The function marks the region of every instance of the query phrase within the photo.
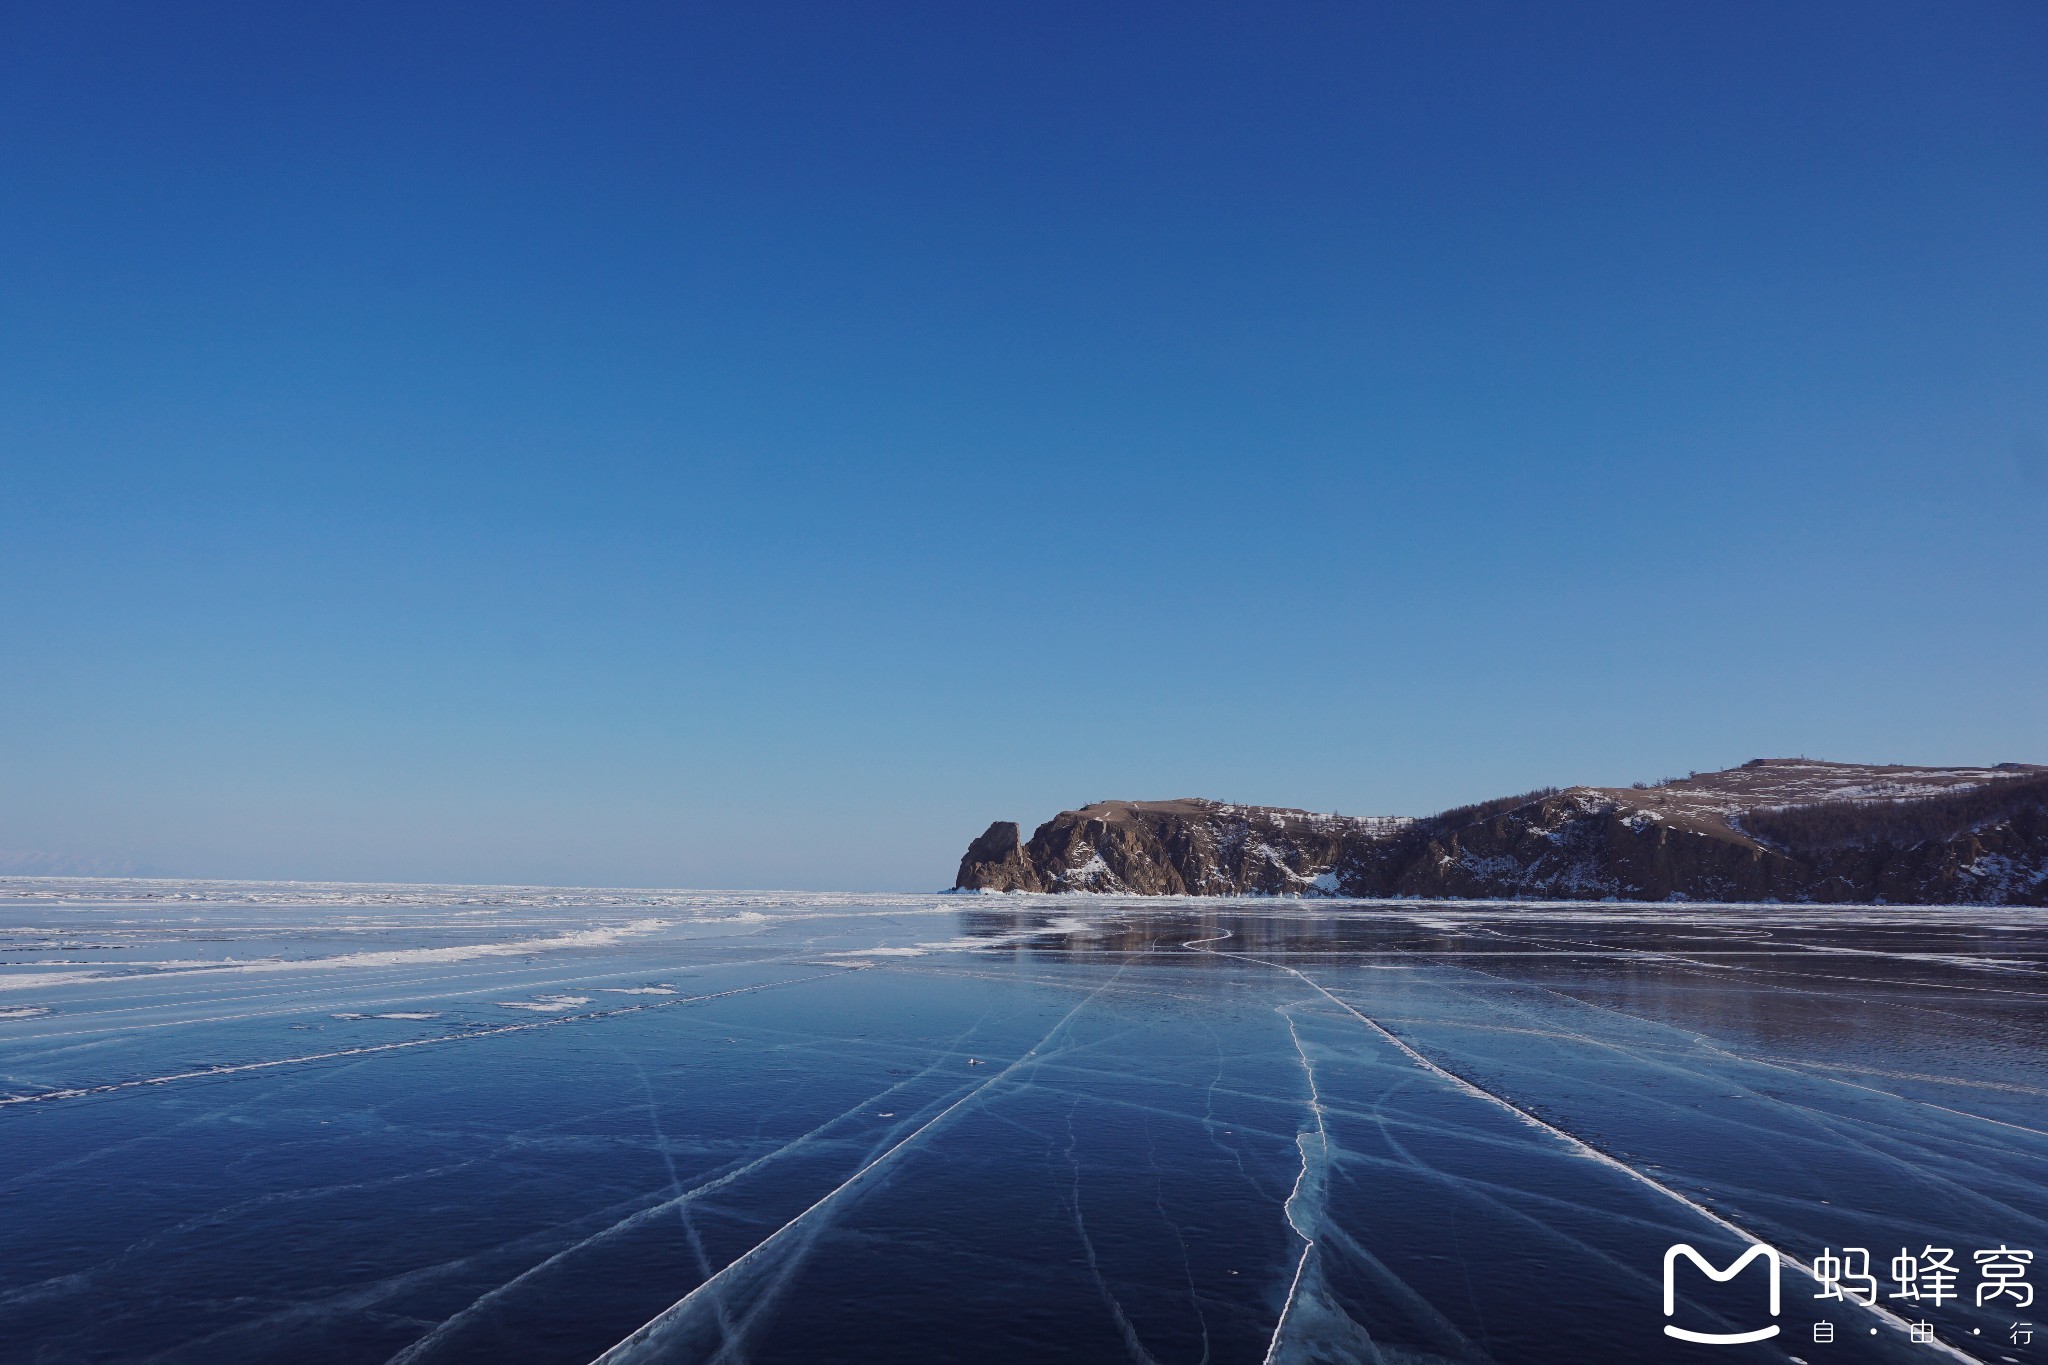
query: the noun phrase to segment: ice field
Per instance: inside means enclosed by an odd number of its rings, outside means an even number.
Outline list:
[[[2048,1249],[2048,915],[2035,910],[1118,900],[1102,898],[669,893],[8,878],[0,883],[0,1360],[217,1362],[1098,1361],[1160,1362],[2025,1361],[2048,1358],[2048,1331],[2018,1343],[2043,1266],[1980,1307],[1976,1251]],[[1686,1278],[1670,1318],[1660,1301],[1666,1248],[1683,1242],[1721,1266],[1754,1241],[1783,1254],[1782,1311],[1770,1317],[1755,1279]],[[1955,1298],[1894,1298],[1893,1257],[1952,1249]],[[1816,1256],[1867,1248],[1877,1303],[1817,1298]],[[1663,1334],[1671,1322],[1709,1332],[1781,1327],[1757,1345],[1691,1346]]]

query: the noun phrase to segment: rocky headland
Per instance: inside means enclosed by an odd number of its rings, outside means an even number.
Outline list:
[[[1340,816],[1197,799],[1103,802],[1059,813],[1024,840],[1017,823],[996,821],[968,849],[955,880],[958,890],[1195,896],[1278,895],[1374,898],[1569,899],[2048,904],[2048,765],[1943,768],[1861,765],[1802,759],[1758,759],[1732,769],[1635,787],[1544,789],[1417,818]]]

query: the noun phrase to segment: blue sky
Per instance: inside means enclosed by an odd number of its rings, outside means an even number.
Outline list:
[[[2048,760],[2048,10],[2036,4],[1188,5],[493,4],[10,5],[0,31],[0,847],[193,875],[883,889],[941,887],[974,833],[1101,797],[1201,795],[1364,813],[1417,813],[1543,783],[1619,783],[1783,753],[1898,762]]]

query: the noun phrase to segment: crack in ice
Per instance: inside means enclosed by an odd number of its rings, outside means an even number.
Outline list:
[[[1182,945],[1190,950],[1261,963],[1296,977],[1387,1041],[1418,1066],[1468,1094],[1503,1109],[1526,1124],[1559,1139],[1582,1156],[1595,1161],[1675,1201],[1724,1230],[1763,1248],[1825,1286],[1805,1264],[1693,1199],[1567,1131],[1437,1063],[1378,1022],[1297,969],[1253,954],[1195,947],[1199,943],[1217,941],[1209,938]],[[1911,1326],[1903,1317],[1880,1305],[1861,1305],[1867,1312],[1905,1333]],[[1932,1347],[1952,1358],[1976,1365],[1976,1358],[1937,1339]]]
[[[824,1195],[617,1344],[603,1352],[591,1365],[618,1365],[642,1358],[679,1324],[703,1296],[716,1296],[722,1283],[789,1238],[794,1231],[860,1185],[963,1108],[1028,1064],[1042,1062],[1042,1052],[1077,1016],[1123,974],[1119,972],[1068,1011],[1034,1046],[905,1136]]]
[[[370,1045],[261,1061],[205,1067],[154,1077],[45,1091],[27,1095],[0,1097],[0,1107],[81,1098],[198,1079],[231,1075],[349,1057],[357,1057],[500,1036],[623,1016],[714,1000],[813,981],[841,973],[829,972],[801,978],[760,984],[697,996],[667,999],[653,1003],[572,1014],[534,1022],[497,1026],[383,1044]]]
[[[1287,1294],[1263,1359],[1269,1365],[1276,1360],[1287,1324],[1297,1302],[1310,1259],[1316,1245],[1316,1224],[1304,1225],[1305,1217],[1297,1210],[1312,1169],[1309,1151],[1310,1133],[1305,1128],[1297,1133],[1296,1141],[1301,1160],[1301,1168],[1284,1207],[1287,1222],[1304,1244]],[[1324,1164],[1328,1165],[1329,1147],[1325,1115],[1313,1068],[1303,1047],[1293,1019],[1284,1009],[1279,1009],[1286,1023],[1309,1088],[1309,1106],[1316,1125],[1315,1139],[1320,1147]]]

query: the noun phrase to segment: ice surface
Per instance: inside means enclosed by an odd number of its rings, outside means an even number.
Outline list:
[[[7,879],[0,899],[0,1361],[1302,1361],[1905,1360],[2002,1358],[2012,1313],[1880,1301],[1877,1310],[1816,1302],[1804,1268],[1823,1247],[1870,1246],[1879,1273],[1897,1248],[2048,1245],[2048,931],[2042,911],[1929,909],[834,896]],[[1690,1348],[1661,1336],[1660,1256],[1681,1240],[1721,1263],[1759,1239],[1786,1254],[1784,1338],[1750,1347]],[[1688,1322],[1748,1327],[1746,1302],[1687,1286]],[[1908,1316],[1934,1320],[1945,1345],[1908,1345]],[[1838,1345],[1813,1347],[1809,1325],[1831,1307]]]

